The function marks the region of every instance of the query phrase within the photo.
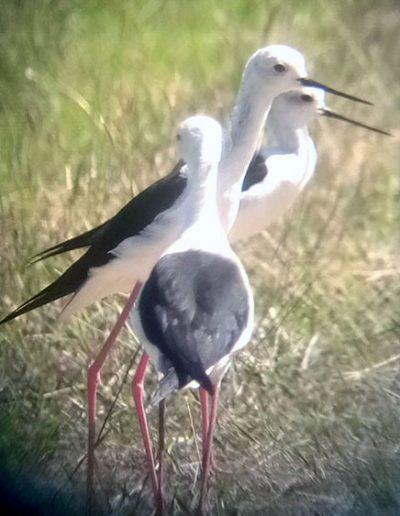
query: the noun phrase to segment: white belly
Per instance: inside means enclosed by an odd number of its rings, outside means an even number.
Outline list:
[[[89,305],[100,300],[109,295],[119,293],[130,293],[136,282],[144,283],[158,260],[163,253],[176,239],[181,229],[182,223],[175,209],[166,212],[157,217],[143,232],[138,235],[125,240],[111,252],[115,257],[103,266],[90,269],[88,278],[84,284],[73,296],[64,308],[60,316],[61,320],[67,320],[72,314]]]

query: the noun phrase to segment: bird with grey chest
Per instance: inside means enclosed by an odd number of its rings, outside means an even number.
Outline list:
[[[253,299],[248,279],[242,264],[231,248],[217,206],[217,173],[221,150],[222,133],[220,125],[212,119],[204,116],[194,116],[182,123],[179,129],[179,136],[182,155],[189,169],[185,213],[185,225],[181,235],[161,256],[143,286],[137,305],[131,316],[132,325],[152,363],[163,376],[155,402],[161,402],[173,392],[188,386],[193,382],[213,396],[212,409],[203,456],[203,468],[198,512],[202,512],[207,482],[213,433],[215,425],[218,385],[232,356],[249,342],[253,326]],[[136,396],[140,417],[145,417],[142,395]],[[163,502],[162,490],[163,480],[158,478],[159,504]],[[148,456],[149,469],[154,468],[154,459]],[[151,443],[146,443],[146,450],[152,449]]]

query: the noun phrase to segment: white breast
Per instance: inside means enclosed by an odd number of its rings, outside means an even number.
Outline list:
[[[252,186],[249,190],[242,192],[238,216],[229,236],[230,241],[234,242],[246,239],[260,232],[273,223],[291,208],[299,195],[308,183],[314,172],[316,161],[316,152],[310,148],[308,153],[300,154],[274,155],[266,158],[268,173],[263,181]]]

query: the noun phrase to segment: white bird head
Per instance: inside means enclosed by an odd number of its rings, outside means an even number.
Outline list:
[[[354,96],[335,89],[307,77],[305,58],[299,51],[291,47],[284,45],[270,45],[256,51],[250,58],[245,68],[244,77],[247,83],[251,84],[256,88],[260,88],[264,87],[272,96],[277,96],[287,91],[297,89],[303,86],[317,87],[327,92],[355,101],[367,104],[371,103]]]
[[[199,163],[208,163],[217,165],[221,158],[222,144],[222,130],[221,126],[217,121],[210,117],[202,115],[197,115],[188,118],[181,123],[179,127],[177,136],[180,144],[182,158],[189,165]]]
[[[384,135],[391,135],[382,130],[351,119],[333,111],[325,105],[325,92],[318,88],[304,87],[298,90],[294,90],[280,95],[274,101],[270,113],[270,118],[273,124],[279,121],[281,125],[285,125],[293,129],[307,126],[311,121],[320,116],[337,119]]]
[[[297,90],[293,90],[280,95],[275,98],[269,115],[271,120],[276,121],[280,120],[284,124],[289,126],[294,129],[308,125],[314,119],[318,117],[321,111],[326,109],[325,100],[325,94],[323,90],[315,88],[303,88]]]
[[[282,45],[270,45],[256,51],[250,58],[245,68],[244,74],[244,78],[257,87],[265,87],[275,95],[296,87],[298,79],[307,76],[305,60],[304,56],[297,50],[288,46]]]

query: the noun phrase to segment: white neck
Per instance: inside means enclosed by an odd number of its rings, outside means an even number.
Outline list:
[[[269,155],[275,154],[296,155],[296,163],[287,160],[285,170],[280,171],[285,175],[286,179],[291,178],[291,180],[298,190],[301,191],[311,178],[315,169],[317,157],[316,149],[313,141],[309,133],[307,125],[294,127],[284,122],[282,118],[274,117],[272,127],[274,133],[277,141],[277,148],[270,150]],[[289,166],[292,162],[292,167]]]
[[[285,153],[298,153],[304,145],[310,138],[307,124],[299,127],[293,127],[293,125],[286,123],[282,118],[274,117],[273,121],[271,125],[276,138],[278,147]]]
[[[218,166],[210,163],[199,160],[196,163],[190,164],[190,169],[196,172],[190,172],[188,184],[188,193],[186,210],[185,231],[198,231],[198,227],[206,225],[211,220],[215,220],[218,226],[220,223],[216,200],[216,188]]]
[[[282,132],[277,131],[277,146],[265,148],[262,153],[268,172],[264,180],[248,190],[242,193],[239,213],[229,237],[231,243],[248,238],[262,231],[285,214],[296,200],[313,175],[316,166],[317,154],[314,143],[308,133],[307,128],[294,129],[288,127],[286,131]]]
[[[187,194],[185,200],[182,211],[182,233],[178,240],[168,249],[167,253],[183,251],[190,248],[194,249],[213,250],[223,249],[228,246],[228,242],[225,231],[221,223],[219,212],[217,205],[217,179],[218,165],[200,160],[195,160],[188,164],[189,171],[188,176],[188,183],[186,189]]]
[[[275,96],[274,92],[268,93],[258,85],[244,80],[240,89],[231,122],[230,136],[231,140],[230,145],[220,163],[218,181],[218,200],[222,223],[227,231],[231,228],[236,218],[239,206],[242,183],[249,164],[255,152],[272,102]]]

